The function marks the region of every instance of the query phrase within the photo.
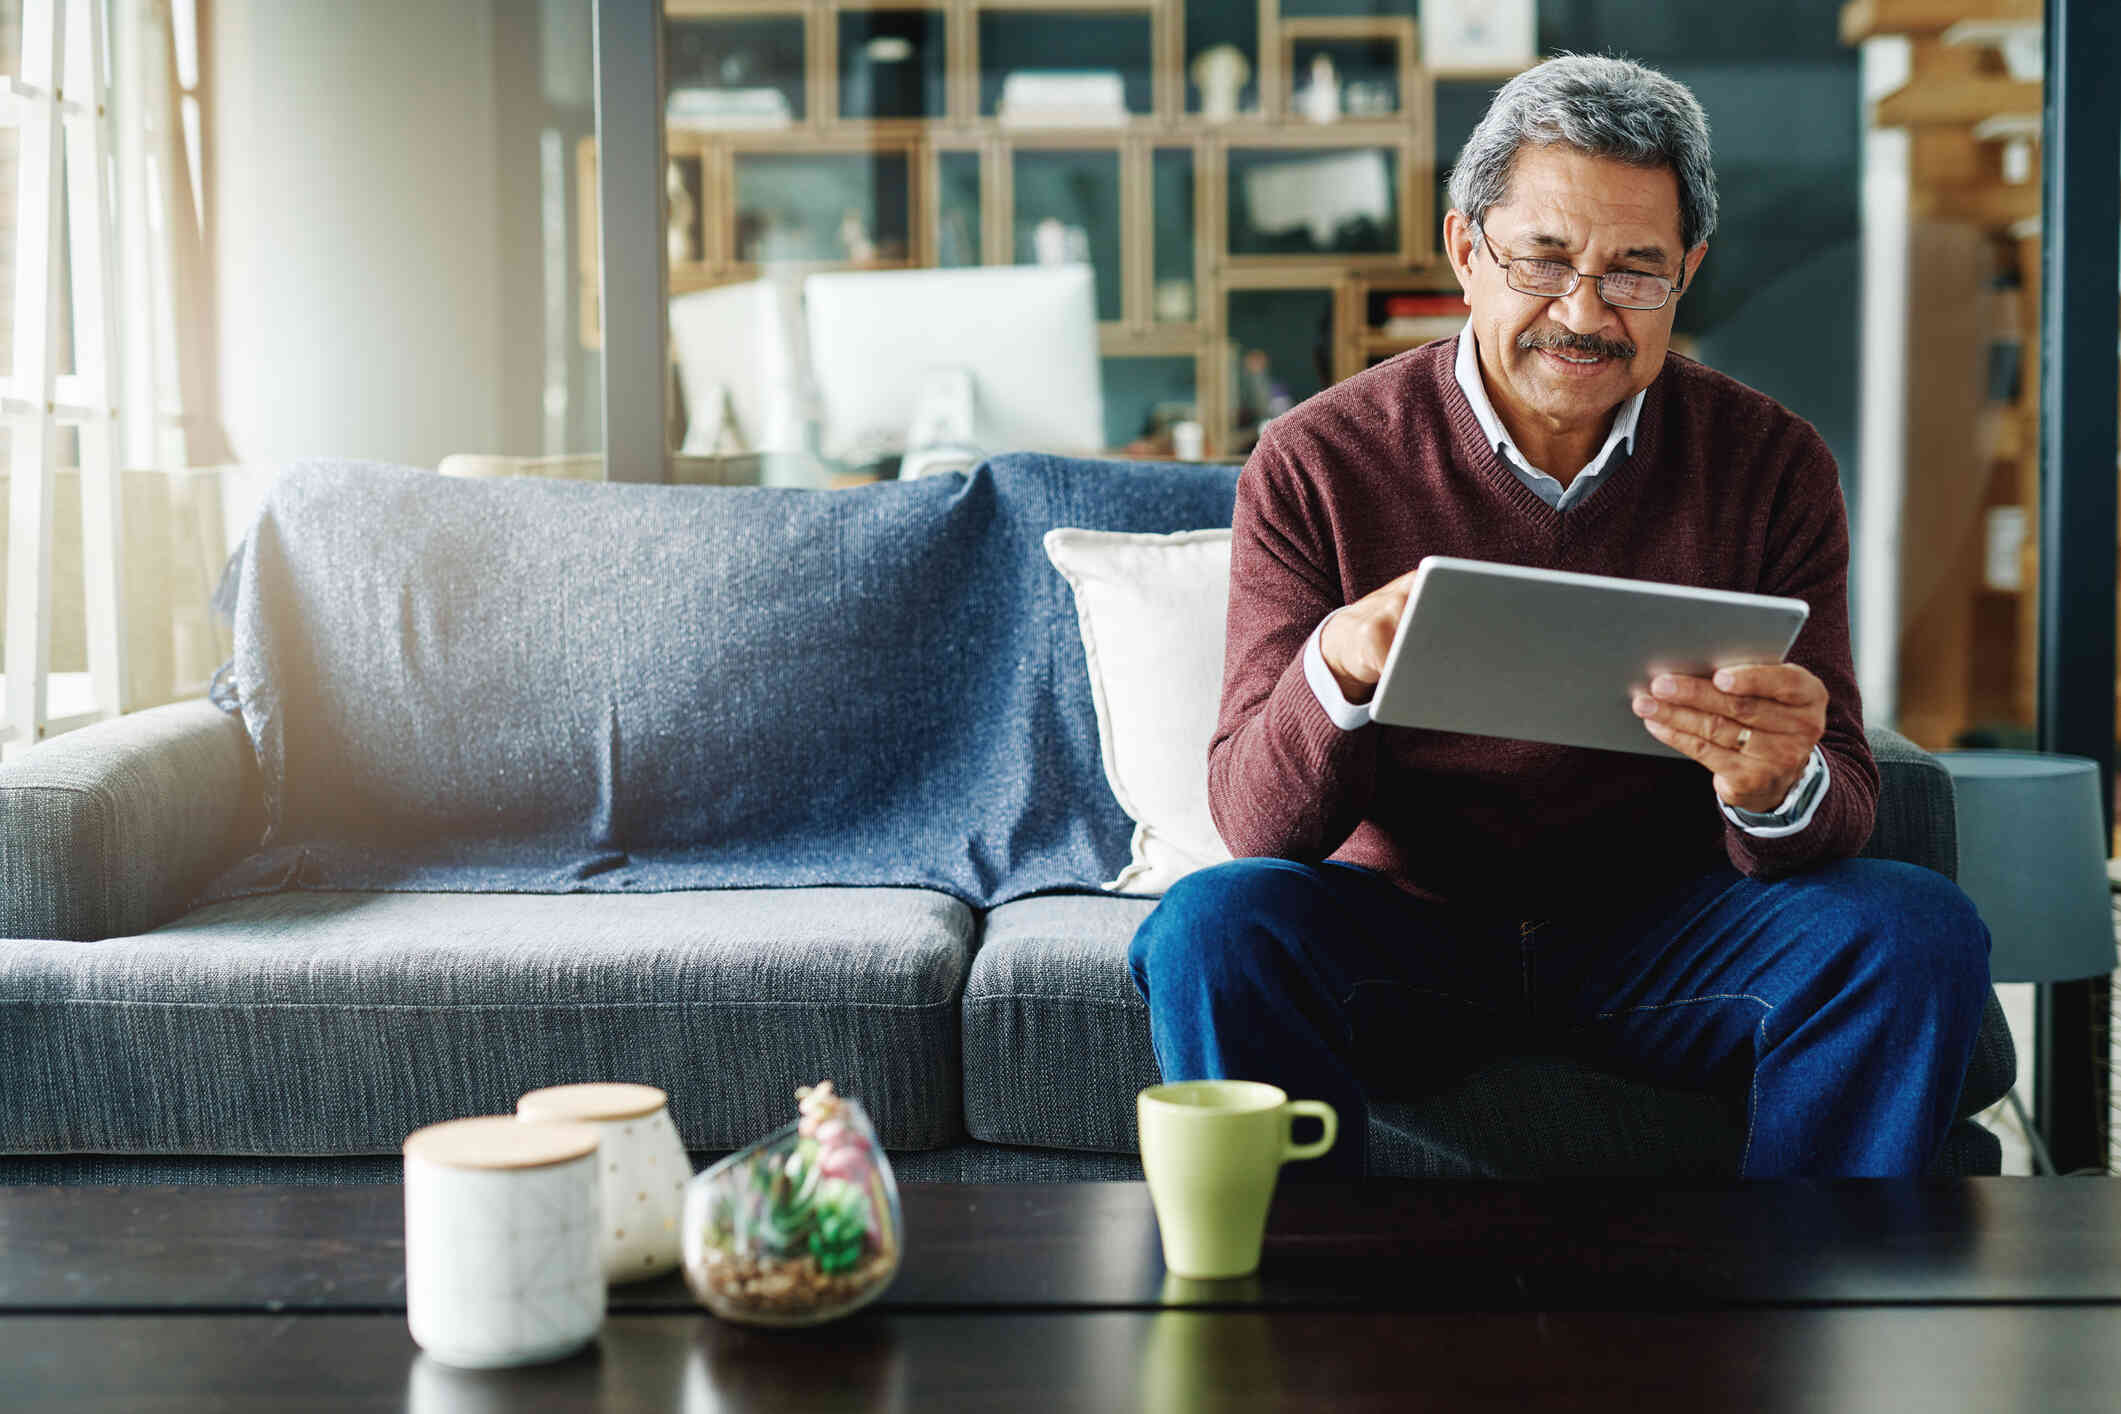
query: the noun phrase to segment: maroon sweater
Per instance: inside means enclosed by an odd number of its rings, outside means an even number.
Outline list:
[[[1632,453],[1609,468],[1597,493],[1564,514],[1547,507],[1489,447],[1454,375],[1454,342],[1446,340],[1398,356],[1334,387],[1271,422],[1239,479],[1234,524],[1225,675],[1209,770],[1210,811],[1232,854],[1360,863],[1417,895],[1525,918],[1620,907],[1725,860],[1749,875],[1767,878],[1859,852],[1871,833],[1878,779],[1865,742],[1847,632],[1847,528],[1835,464],[1814,428],[1764,396],[1695,362],[1672,354],[1646,395]],[[1345,732],[1331,722],[1305,678],[1301,650],[1321,618],[1415,567],[1429,553],[1801,598],[1811,613],[1789,656],[1818,676],[1830,694],[1824,751],[1831,782],[1810,825],[1782,839],[1751,836],[1723,817],[1706,768],[1680,760],[1373,724]]]

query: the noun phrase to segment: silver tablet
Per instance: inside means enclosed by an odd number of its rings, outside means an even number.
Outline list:
[[[1371,718],[1381,723],[1661,756],[1680,755],[1653,738],[1631,708],[1632,697],[1662,670],[1705,677],[1719,667],[1781,662],[1809,614],[1803,600],[1525,567],[1431,555],[1421,562],[1371,705]]]

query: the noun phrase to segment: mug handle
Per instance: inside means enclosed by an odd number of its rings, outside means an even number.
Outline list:
[[[1312,1159],[1321,1156],[1331,1149],[1337,1137],[1338,1127],[1337,1113],[1328,1103],[1312,1100],[1290,1100],[1282,1107],[1285,1120],[1303,1115],[1317,1117],[1323,1124],[1323,1134],[1318,1140],[1302,1145],[1294,1144],[1284,1135],[1282,1162]]]

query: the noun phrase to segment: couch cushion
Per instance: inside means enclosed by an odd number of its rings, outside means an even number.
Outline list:
[[[205,907],[156,932],[95,943],[7,942],[0,1001],[0,1151],[195,1154],[391,1154],[410,1130],[447,1117],[511,1111],[520,1093],[542,1085],[595,1079],[649,1082],[668,1090],[683,1139],[691,1149],[732,1149],[790,1120],[796,1085],[828,1077],[864,1103],[888,1147],[938,1147],[961,1137],[956,1005],[969,954],[971,916],[959,901],[924,890],[814,888],[622,896],[311,893],[232,901]]]
[[[1150,1041],[1148,1009],[1133,985],[1126,958],[1133,932],[1158,903],[1156,899],[1079,896],[1040,896],[1003,905],[986,913],[963,999],[964,1100],[966,1129],[973,1138],[996,1143],[1129,1153],[1137,1149],[1134,1108],[1137,1091],[1161,1079]]]
[[[986,915],[963,998],[966,1132],[993,1143],[1124,1153],[1137,1151],[1134,1095],[1161,1078],[1150,1040],[1148,1012],[1133,986],[1125,955],[1134,931],[1157,903],[1151,899],[1051,895],[1002,905]],[[1551,1055],[1493,1057],[1434,1091],[1413,1099],[1382,1099],[1372,1106],[1368,1136],[1373,1171],[1411,1177],[1613,1174],[1719,1175],[1733,1173],[1743,1138],[1741,1111],[1721,1098],[1643,1084]],[[2008,1084],[2010,1040],[1993,993],[1958,1113],[1966,1116],[1994,1101]]]

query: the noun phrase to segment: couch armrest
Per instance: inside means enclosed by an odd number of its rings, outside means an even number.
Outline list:
[[[1881,788],[1873,834],[1862,853],[1866,856],[1895,859],[1923,866],[1957,880],[1956,798],[1951,776],[1933,755],[1894,731],[1880,727],[1867,728],[1868,742],[1880,774]],[[2017,1051],[1999,1000],[1992,987],[1955,1113],[1963,1120],[2001,1099],[2016,1081]]]
[[[256,765],[241,720],[203,701],[186,701],[102,722],[44,742],[0,768],[0,938],[91,940],[151,930],[181,913],[201,886],[256,839],[263,822]]]
[[[1872,835],[1862,852],[1863,856],[1894,859],[1919,865],[1957,879],[1956,799],[1950,775],[1933,755],[1893,730],[1875,726],[1867,728],[1868,743],[1880,775],[1880,793]]]

